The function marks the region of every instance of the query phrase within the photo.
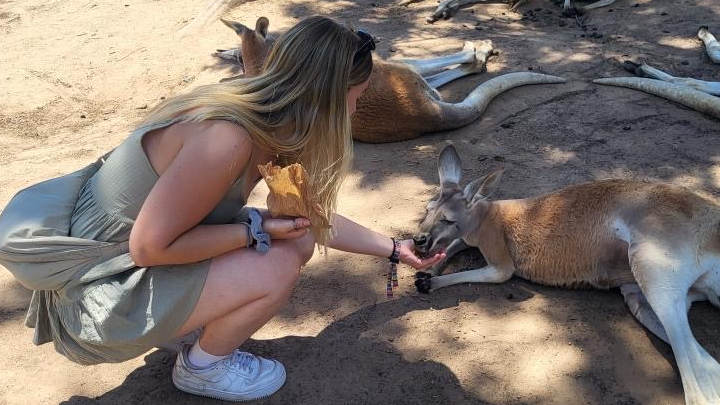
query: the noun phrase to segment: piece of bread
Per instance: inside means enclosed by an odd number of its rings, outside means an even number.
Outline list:
[[[264,165],[259,165],[258,169],[268,186],[269,192],[267,199],[267,206],[272,217],[303,217],[311,220],[313,234],[317,235],[321,232],[330,228],[329,218],[323,211],[312,195],[307,173],[301,165],[296,163],[285,167],[276,166],[270,162]]]

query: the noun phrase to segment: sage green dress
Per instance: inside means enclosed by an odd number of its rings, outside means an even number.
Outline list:
[[[35,329],[34,343],[38,345],[53,341],[56,350],[74,362],[85,364],[125,361],[171,340],[196,305],[209,269],[209,260],[191,264],[156,266],[146,268],[135,266],[128,252],[128,242],[131,229],[144,201],[158,178],[142,148],[142,136],[152,130],[175,123],[171,121],[136,130],[120,145],[102,159],[76,172],[40,183],[21,191],[13,198],[0,216],[0,262],[26,287],[34,291],[26,319],[26,325]],[[240,220],[244,199],[244,183],[239,179],[223,199],[202,222],[206,224],[228,223]]]

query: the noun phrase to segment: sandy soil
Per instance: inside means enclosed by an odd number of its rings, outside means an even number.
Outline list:
[[[262,14],[271,19],[271,31],[280,31],[306,15],[322,13],[365,28],[379,36],[378,54],[384,57],[425,57],[458,50],[463,40],[492,39],[499,53],[488,65],[488,73],[457,81],[441,90],[446,97],[459,99],[477,84],[497,74],[529,69],[568,77],[567,84],[518,88],[495,99],[482,119],[464,128],[397,144],[357,145],[355,169],[343,189],[341,212],[381,232],[410,234],[436,186],[435,155],[448,140],[460,146],[467,181],[503,163],[507,169],[498,196],[504,198],[529,196],[584,180],[613,177],[639,177],[665,180],[717,195],[720,190],[720,127],[718,121],[667,101],[637,91],[592,85],[591,78],[626,75],[619,63],[625,57],[644,60],[682,76],[718,80],[720,67],[712,65],[694,35],[700,23],[720,31],[720,4],[712,0],[624,0],[589,14],[584,31],[574,20],[561,18],[559,6],[547,0],[530,0],[517,12],[510,12],[504,3],[490,2],[462,9],[454,19],[427,26],[424,19],[436,5],[428,0],[401,9],[393,0],[295,1],[233,1],[224,15],[251,25]],[[286,386],[265,403],[682,404],[682,388],[670,348],[640,327],[626,310],[618,291],[570,291],[540,286],[517,279],[501,285],[454,286],[429,296],[419,296],[412,289],[412,271],[401,267],[400,292],[390,302],[384,298],[383,261],[333,252],[326,258],[316,257],[306,268],[289,307],[256,334],[246,348],[284,361],[289,372]],[[196,24],[207,4],[189,0],[22,0],[0,0],[0,207],[21,187],[79,168],[122,141],[137,120],[160,99],[231,74],[209,55],[216,48],[236,45],[235,34],[219,23]],[[0,404],[40,404],[215,403],[176,391],[169,379],[173,356],[159,350],[125,363],[79,367],[55,353],[51,345],[32,346],[32,331],[21,324],[30,295],[5,270],[0,275]],[[691,310],[693,332],[711,354],[720,358],[720,317],[713,307],[700,303]],[[477,254],[457,259],[455,267],[470,267],[481,262]],[[256,205],[264,202],[262,188],[251,199]]]

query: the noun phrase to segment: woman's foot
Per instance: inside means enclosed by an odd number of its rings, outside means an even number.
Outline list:
[[[189,349],[193,345],[186,345],[179,353],[172,374],[173,383],[179,389],[188,393],[230,401],[247,401],[266,397],[271,395],[281,388],[286,378],[286,373],[282,364],[275,360],[267,359],[237,350],[223,359],[204,368],[198,368],[191,364],[188,358]]]

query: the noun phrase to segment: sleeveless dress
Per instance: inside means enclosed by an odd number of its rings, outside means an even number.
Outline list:
[[[150,131],[176,123],[177,119],[137,129],[121,144],[102,159],[76,172],[37,184],[19,192],[11,201],[0,216],[0,262],[26,287],[34,291],[26,319],[26,325],[35,329],[34,344],[39,345],[52,341],[57,351],[73,361],[82,364],[126,361],[171,340],[190,315],[198,300],[208,272],[210,260],[190,264],[137,267],[128,253],[128,242],[131,229],[143,203],[158,178],[142,147],[143,136]],[[244,181],[238,180],[202,223],[207,225],[242,221]]]

